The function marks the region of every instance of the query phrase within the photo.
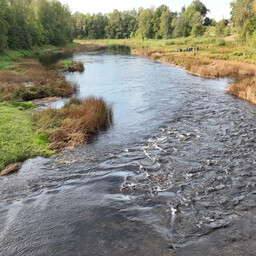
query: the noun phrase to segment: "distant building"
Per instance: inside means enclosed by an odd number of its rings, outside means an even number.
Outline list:
[[[229,20],[227,25],[229,26],[233,26],[235,24],[231,21],[230,22]]]

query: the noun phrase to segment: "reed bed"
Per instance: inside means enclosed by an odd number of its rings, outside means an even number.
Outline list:
[[[34,59],[25,59],[20,61],[19,66],[25,69],[26,71],[25,73],[21,73],[6,71],[0,73],[0,101],[8,101],[12,100],[25,101],[55,96],[60,97],[67,97],[72,95],[77,90],[76,85],[67,82],[64,75],[59,74],[58,70],[54,69],[47,70],[40,64],[38,60]]]
[[[34,119],[37,124],[40,131],[45,133],[48,135],[51,142],[50,149],[61,151],[67,148],[72,149],[75,147],[79,146],[88,141],[100,131],[106,128],[112,121],[112,113],[111,108],[109,108],[102,98],[95,98],[91,97],[84,100],[73,98],[61,109],[49,109],[36,113]]]
[[[256,104],[256,78],[247,78],[235,83],[231,83],[231,84],[228,91],[227,89],[227,92],[237,96],[238,97],[246,100],[255,104]]]

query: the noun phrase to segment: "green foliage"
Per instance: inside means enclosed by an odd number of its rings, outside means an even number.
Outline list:
[[[204,18],[208,11],[205,5],[200,0],[194,0],[186,9],[185,6],[179,14],[170,10],[168,6],[162,5],[155,9],[153,8],[134,10],[121,12],[117,10],[105,15],[100,13],[91,15],[89,14],[85,15],[78,12],[72,16],[74,29],[76,38],[81,39],[126,39],[130,38],[151,39],[165,39],[177,37],[186,37],[191,35],[192,29],[196,24],[203,25]],[[211,20],[209,20],[208,25],[211,24]]]
[[[154,38],[153,22],[152,18],[153,20],[154,13],[153,9],[146,9],[142,11],[139,17],[139,33],[141,37],[141,38],[145,39],[150,38]]]
[[[7,47],[7,43],[8,37],[7,38],[8,27],[8,23],[6,19],[5,14],[7,12],[8,8],[7,1],[3,0],[0,0],[0,53]]]
[[[224,36],[225,34],[226,22],[224,19],[222,20],[216,24],[215,28],[215,32],[217,36]]]
[[[172,22],[176,15],[176,13],[173,13],[168,9],[161,14],[160,21],[160,33],[162,38],[167,39],[172,37],[172,33],[174,28],[173,29]]]
[[[10,103],[0,103],[0,166],[0,170],[4,169],[8,165],[15,162],[23,161],[29,158],[35,157],[39,155],[48,157],[52,155],[53,151],[48,150],[47,148],[49,144],[48,137],[44,134],[39,134],[36,129],[36,128],[31,119],[31,115],[29,112],[22,110],[27,108],[26,104],[20,103],[20,106],[15,107]]]
[[[234,23],[234,24],[237,29],[241,39],[245,41],[247,37],[251,38],[249,37],[254,33],[255,29],[255,25],[256,5],[255,0],[234,0],[231,4],[231,9],[232,7],[231,14],[231,18]]]
[[[59,1],[53,0],[0,0],[0,52],[2,52],[6,49],[31,49],[35,46],[41,46],[45,44],[62,45],[69,43],[73,40],[73,26],[71,13],[66,5],[61,5]]]
[[[202,36],[205,32],[206,28],[204,27],[200,24],[196,24],[192,29],[191,35],[195,37],[197,37]]]
[[[184,7],[178,17],[174,20],[173,24],[174,28],[173,35],[175,37],[185,37],[190,36],[192,32],[192,28],[197,24],[202,25],[203,23],[204,18],[208,11],[208,10],[204,4],[198,0],[194,0],[191,5],[188,6],[186,10],[185,7]]]

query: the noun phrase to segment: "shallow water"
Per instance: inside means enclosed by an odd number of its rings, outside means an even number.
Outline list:
[[[83,97],[92,96],[102,97],[113,107],[114,119],[113,126],[98,136],[92,143],[49,159],[37,158],[26,162],[19,173],[0,179],[0,255],[7,255],[255,255],[256,246],[255,235],[256,155],[255,151],[256,119],[256,107],[223,92],[228,86],[229,79],[219,79],[211,80],[193,76],[178,68],[139,57],[131,56],[125,51],[102,50],[97,52],[73,54],[73,59],[85,63],[85,73],[68,74],[67,79],[79,85],[79,95]]]

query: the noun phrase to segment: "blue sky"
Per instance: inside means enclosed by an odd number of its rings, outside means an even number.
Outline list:
[[[68,4],[70,7],[72,12],[78,11],[84,13],[96,13],[100,12],[105,13],[111,12],[113,9],[124,10],[129,10],[135,8],[142,7],[146,8],[154,6],[157,7],[162,4],[169,6],[172,11],[180,11],[181,7],[185,5],[188,6],[193,0],[104,0],[58,0],[62,3]],[[224,18],[229,18],[230,9],[230,5],[231,0],[201,0],[207,7],[211,11],[208,16],[217,20]]]

